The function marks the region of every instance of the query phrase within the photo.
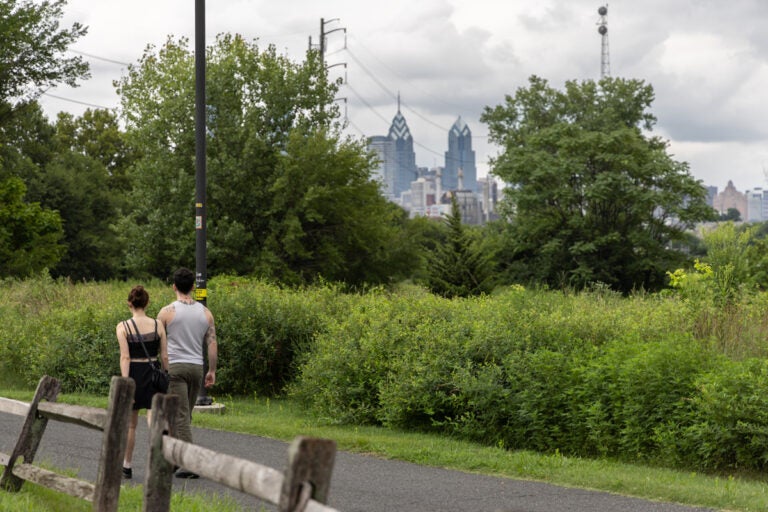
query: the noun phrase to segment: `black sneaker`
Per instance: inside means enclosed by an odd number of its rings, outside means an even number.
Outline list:
[[[195,479],[199,478],[199,475],[190,471],[185,470],[183,469],[179,469],[175,474],[176,479],[177,478],[188,479]]]
[[[130,468],[122,467],[122,474],[123,478],[127,479],[131,479],[132,477],[132,468]]]

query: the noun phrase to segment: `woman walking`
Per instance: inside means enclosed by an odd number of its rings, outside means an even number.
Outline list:
[[[159,360],[164,370],[168,370],[168,360],[166,334],[163,324],[145,314],[149,301],[149,295],[142,285],[132,287],[128,297],[128,306],[132,315],[130,319],[117,323],[116,334],[120,349],[120,367],[122,376],[132,378],[136,383],[132,415],[128,430],[126,448],[122,471],[124,479],[132,479],[132,461],[139,410],[146,409],[148,424],[151,419],[151,409],[152,399],[155,393],[151,380],[152,370],[150,363],[154,360]]]

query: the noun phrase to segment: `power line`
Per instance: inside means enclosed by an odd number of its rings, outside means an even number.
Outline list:
[[[383,91],[394,100],[397,96],[373,74],[354,54],[348,47],[347,52],[350,56],[377,85],[382,88]]]
[[[105,110],[109,110],[112,108],[90,103],[72,99],[67,98],[59,96],[45,92],[41,93],[43,95],[60,100],[92,107]]]
[[[397,97],[392,91],[362,63],[360,59],[347,47],[346,49],[349,55],[372,80],[390,97]],[[399,102],[409,111],[424,121],[442,131],[449,131],[450,129],[435,122],[420,113],[408,105],[404,102]],[[385,122],[389,122],[365,100],[362,97],[358,92],[351,88],[348,82],[343,84],[350,88],[355,95],[372,111],[381,119]],[[472,135],[472,139],[487,139],[489,135]],[[424,149],[438,155],[441,155],[435,151],[420,145]],[[442,101],[450,106],[454,106],[444,101]]]
[[[115,60],[103,57],[80,51],[69,49],[70,52],[81,55],[86,57],[111,63],[122,66],[128,66],[131,64],[129,63]]]
[[[348,83],[344,85],[346,85],[353,94],[367,107],[375,114],[385,123],[389,123],[390,122],[367,101]]]
[[[449,129],[434,122],[413,109],[404,102],[401,102],[404,107],[421,119],[435,127],[441,130],[448,131]]]
[[[366,137],[366,136],[365,132],[361,129],[354,123],[348,118],[346,118],[346,123],[352,127],[364,137]]]
[[[368,76],[372,79],[391,97],[397,97],[363,64],[347,47],[347,51],[352,59],[359,65]],[[406,105],[404,105],[407,109],[428,123],[443,131],[447,131],[445,127],[433,122]],[[360,94],[350,87],[353,93],[371,110],[386,123],[389,122],[371,106],[368,102],[364,100]],[[439,156],[444,156],[440,153],[415,142],[414,143],[423,149]],[[345,84],[349,87],[349,83]]]
[[[351,33],[349,37],[353,39],[378,62],[391,73],[400,79],[429,96],[452,108],[463,108],[458,105],[451,103],[440,97],[433,94],[429,91],[417,85],[394,70],[378,57],[358,39]]]
[[[386,124],[390,122],[382,115],[369,103],[353,88],[347,83],[347,87],[354,93],[356,97]],[[431,153],[438,156],[444,156],[443,154],[438,152],[419,143],[414,140],[413,142],[414,144]],[[361,131],[361,130],[355,126],[356,130]],[[428,123],[430,121],[425,119]],[[437,127],[443,129],[443,128],[439,126]],[[351,123],[348,118],[347,120]]]
[[[421,144],[413,140],[413,144],[425,150],[426,151],[431,153],[437,156],[444,157],[446,157],[445,153],[441,153],[436,151]]]

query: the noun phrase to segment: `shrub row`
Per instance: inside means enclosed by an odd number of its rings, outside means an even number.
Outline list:
[[[604,291],[574,295],[513,288],[491,297],[450,300],[435,297],[416,287],[393,293],[377,290],[349,296],[329,286],[290,291],[258,281],[221,277],[209,281],[209,305],[216,315],[220,357],[217,386],[211,394],[275,394],[286,391],[331,421],[436,431],[499,446],[587,456],[600,456],[702,469],[765,469],[768,459],[768,362],[734,345],[748,336],[743,346],[755,347],[757,337],[765,338],[765,297],[756,297],[726,312],[707,309],[705,315],[673,297],[639,295],[627,299]],[[127,316],[126,297],[132,283],[80,284],[43,279],[0,282],[5,299],[0,306],[0,369],[6,380],[11,374],[23,385],[34,385],[43,373],[62,379],[65,392],[84,391],[106,394],[111,376],[119,372],[115,325]],[[145,283],[151,295],[150,315],[174,297],[167,283]],[[726,333],[730,341],[725,347],[717,333]]]
[[[695,468],[717,469],[734,468],[764,469],[768,452],[768,365],[758,358],[733,362],[712,348],[715,344],[693,338],[690,308],[675,300],[651,296],[624,299],[600,293],[571,296],[553,293],[512,290],[498,296],[454,301],[428,296],[410,298],[368,295],[360,299],[347,315],[330,320],[327,330],[318,336],[312,353],[303,360],[300,374],[290,393],[331,421],[380,424],[400,428],[442,432],[493,445],[586,456],[599,456]]]
[[[126,297],[134,283],[76,284],[44,277],[34,280],[5,282],[1,284],[7,300],[0,307],[0,321],[4,327],[0,332],[0,366],[6,381],[12,379],[26,386],[34,386],[43,374],[60,378],[64,392],[107,393],[112,375],[119,375],[119,350],[115,335],[115,325],[129,316]],[[322,329],[325,308],[343,307],[344,299],[331,299],[339,294],[331,287],[308,290],[285,290],[261,282],[222,277],[210,280],[208,305],[216,317],[219,357],[217,384],[211,394],[276,394],[291,379],[295,368],[293,360],[299,350],[306,349],[317,331]],[[165,282],[143,283],[150,295],[149,315],[156,316],[160,308],[175,299],[171,289]]]

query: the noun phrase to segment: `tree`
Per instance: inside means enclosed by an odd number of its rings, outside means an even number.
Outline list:
[[[58,114],[56,124],[56,145],[59,152],[71,151],[94,159],[102,165],[109,177],[108,184],[109,188],[119,194],[124,194],[129,191],[130,185],[125,174],[127,169],[135,158],[133,150],[128,144],[124,133],[119,126],[119,120],[115,112],[105,109],[86,109],[82,116],[76,117],[71,114],[63,112]]]
[[[88,78],[88,66],[80,56],[66,56],[64,51],[87,31],[77,22],[67,29],[60,29],[59,23],[66,0],[10,0],[0,3],[0,85],[0,221],[0,275],[23,276],[54,266],[64,253],[62,225],[59,214],[25,197],[31,182],[40,176],[41,170],[52,157],[54,150],[52,142],[54,131],[35,100],[47,88],[61,83],[76,86],[78,79]]]
[[[319,277],[353,283],[364,281],[379,282],[398,269],[403,258],[393,240],[402,224],[402,212],[381,199],[370,176],[374,164],[360,141],[341,138],[338,106],[333,102],[339,85],[330,82],[317,52],[311,50],[300,64],[279,55],[273,46],[263,50],[237,36],[223,34],[207,49],[206,80],[207,126],[208,268],[211,273],[257,273],[289,282],[307,282]],[[132,180],[131,213],[120,224],[141,257],[130,260],[131,269],[165,277],[178,265],[189,265],[194,253],[195,140],[194,135],[194,60],[185,39],[170,39],[157,51],[151,46],[117,86],[129,141],[140,153],[129,172]]]
[[[41,108],[37,102],[31,102],[18,109],[13,117],[0,127],[0,178],[18,177],[27,185],[38,176],[42,169],[51,159],[55,152],[55,144],[54,140],[55,130],[43,113]]]
[[[26,276],[54,266],[65,252],[66,248],[63,244],[63,232],[61,219],[58,212],[47,208],[29,197],[29,184],[40,178],[41,169],[53,156],[53,128],[46,120],[38,104],[33,102],[27,104],[0,129],[0,136],[5,142],[0,145],[0,231],[0,276]]]
[[[10,143],[5,149],[10,175],[19,177],[24,181],[26,190],[25,200],[30,201],[60,217],[65,237],[60,241],[66,246],[61,261],[48,265],[52,276],[65,276],[77,279],[107,279],[114,276],[120,270],[122,253],[114,228],[125,193],[124,168],[114,162],[123,160],[121,147],[113,141],[121,139],[114,114],[88,112],[78,119],[68,114],[61,114],[56,125],[51,125],[43,115],[37,103],[33,101],[17,113],[5,128]]]
[[[396,257],[406,246],[394,242],[403,228],[404,211],[381,196],[378,184],[371,179],[371,164],[366,157],[363,143],[344,143],[322,130],[307,130],[296,129],[291,131],[283,153],[278,158],[276,178],[271,185],[264,213],[270,224],[259,259],[259,273],[277,278],[281,281],[295,284],[312,281],[318,278],[355,284],[386,282],[391,276],[404,274],[410,266],[408,261]]]
[[[431,255],[427,284],[432,292],[447,297],[466,297],[490,292],[492,288],[490,276],[490,257],[483,254],[462,223],[459,204],[455,196],[451,196],[452,204],[451,214],[444,219],[447,230],[446,242],[437,246],[435,252]]]
[[[685,232],[696,222],[713,219],[714,211],[705,203],[705,188],[690,175],[687,164],[673,160],[667,152],[667,143],[658,137],[648,135],[656,120],[649,110],[654,95],[652,87],[638,80],[604,78],[599,81],[566,82],[564,91],[554,90],[545,79],[530,77],[528,88],[521,88],[502,105],[486,108],[481,118],[489,127],[491,140],[503,147],[503,153],[492,162],[494,174],[505,180],[506,214],[509,220],[512,253],[504,256],[510,260],[508,267],[517,269],[516,280],[532,280],[556,286],[584,287],[599,281],[625,293],[637,288],[658,289],[665,285],[665,272],[685,259],[684,252],[670,248],[671,243],[686,239]]]
[[[41,1],[23,0],[7,0],[0,3],[0,33],[4,35],[0,40],[0,127],[4,124],[18,106],[35,100],[44,89],[62,83],[75,87],[78,80],[89,76],[87,63],[79,56],[65,56],[65,52],[70,45],[86,34],[87,29],[76,22],[69,29],[60,29],[59,20],[62,16],[66,0]]]
[[[30,190],[29,197],[59,214],[62,220],[66,250],[59,262],[49,268],[53,277],[66,276],[76,280],[87,279],[105,280],[114,277],[120,271],[122,256],[115,227],[118,217],[118,200],[120,196],[109,189],[109,176],[101,163],[89,157],[66,150],[51,161],[33,184],[34,193]]]
[[[42,271],[58,262],[65,248],[59,243],[62,237],[61,220],[55,212],[41,208],[39,204],[24,202],[26,188],[21,179],[14,177],[0,183],[0,277],[25,277]]]
[[[768,240],[765,236],[766,223],[737,225],[732,221],[718,223],[714,229],[702,229],[701,234],[706,250],[706,254],[702,259],[711,266],[715,282],[723,289],[754,289],[759,288],[765,290],[768,286]]]
[[[717,220],[720,221],[726,221],[741,222],[741,214],[738,209],[734,208],[728,208],[726,213],[720,214]]]

